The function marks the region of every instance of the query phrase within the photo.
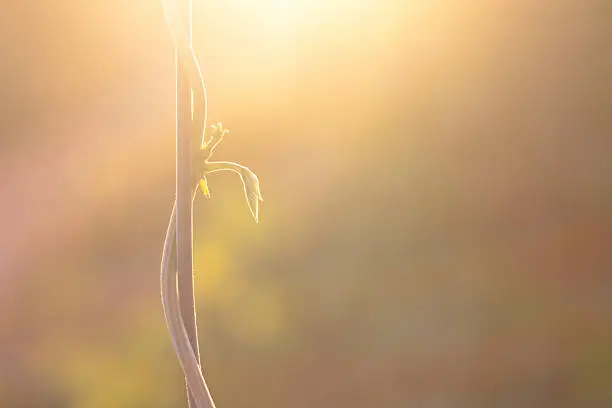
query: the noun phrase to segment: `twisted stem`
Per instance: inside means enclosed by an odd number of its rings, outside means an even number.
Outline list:
[[[191,345],[187,331],[182,317],[177,285],[176,211],[177,205],[175,201],[167,230],[162,257],[161,274],[162,302],[166,320],[179,363],[184,373],[188,387],[197,408],[215,408],[214,402],[203,377],[198,359]],[[192,124],[190,133],[196,137],[201,136],[203,146],[205,142],[205,134],[207,110],[207,102],[205,85],[198,61],[190,42],[186,27],[178,6],[173,0],[163,0],[162,5],[164,9],[167,25],[173,40],[178,56],[186,70],[189,85],[193,93]]]
[[[190,343],[181,314],[177,288],[176,247],[175,233],[176,229],[176,205],[174,205],[172,211],[165,239],[162,258],[161,273],[162,301],[166,320],[178,360],[186,379],[186,381],[194,399],[197,408],[215,408],[214,402],[209,391],[197,359]]]
[[[186,69],[188,80],[194,94],[192,129],[194,137],[201,137],[201,148],[195,156],[193,162],[200,181],[200,187],[206,197],[210,195],[205,175],[220,171],[231,171],[237,173],[242,181],[248,206],[256,222],[258,222],[258,201],[263,201],[257,176],[247,167],[233,162],[219,161],[213,162],[209,161],[215,149],[229,131],[219,123],[211,126],[212,132],[208,141],[205,133],[207,114],[207,97],[203,78],[197,58],[191,44],[177,5],[171,0],[162,0],[166,21],[179,57]],[[162,302],[166,320],[178,360],[197,408],[216,408],[206,383],[197,357],[191,345],[181,312],[179,295],[177,287],[176,209],[177,205],[175,200],[166,234],[161,265],[161,282]]]

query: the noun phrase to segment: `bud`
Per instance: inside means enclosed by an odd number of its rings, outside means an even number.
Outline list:
[[[207,181],[206,177],[203,175],[201,179],[199,181],[199,185],[202,192],[206,198],[210,198],[210,192],[208,188]]]
[[[244,188],[246,200],[253,217],[258,224],[258,209],[259,201],[263,202],[263,198],[260,190],[259,181],[256,175],[249,168],[243,167],[240,173]]]

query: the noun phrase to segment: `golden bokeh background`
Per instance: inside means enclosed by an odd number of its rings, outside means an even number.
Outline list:
[[[198,197],[195,206],[195,256],[197,308],[203,369],[219,408],[262,407],[610,407],[612,400],[612,5],[609,1],[350,0],[193,0],[194,42],[208,86],[209,119],[233,130],[214,155],[216,159],[243,162],[260,176],[264,198],[258,226],[252,222],[237,177],[228,173],[210,176],[211,200]],[[0,345],[0,407],[185,407],[184,384],[163,319],[158,278],[162,244],[174,192],[175,58],[159,1],[44,0],[4,4],[0,16]]]

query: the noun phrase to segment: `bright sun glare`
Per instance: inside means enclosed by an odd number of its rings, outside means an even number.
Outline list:
[[[282,25],[298,19],[307,6],[311,8],[313,4],[320,3],[320,0],[315,0],[311,2],[307,2],[302,0],[263,0],[259,1],[253,0],[231,0],[233,10],[247,10],[255,14],[260,21],[264,24]]]

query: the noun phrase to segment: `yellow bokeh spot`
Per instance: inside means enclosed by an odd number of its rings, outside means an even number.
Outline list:
[[[227,251],[223,246],[209,242],[197,246],[195,256],[195,269],[196,273],[195,280],[195,288],[196,296],[200,294],[208,298],[213,296],[221,290],[227,277],[229,269],[229,263],[230,259]]]
[[[227,309],[224,321],[228,325],[227,329],[239,340],[247,344],[255,346],[262,346],[276,342],[282,333],[284,322],[284,309],[280,298],[276,292],[268,288],[249,287],[244,297]]]
[[[195,282],[194,287],[196,298],[208,303],[212,307],[217,308],[223,312],[234,307],[242,301],[251,289],[243,277],[239,274],[233,273],[231,262],[231,251],[226,245],[214,242],[208,242],[200,244],[196,248],[195,259]]]

